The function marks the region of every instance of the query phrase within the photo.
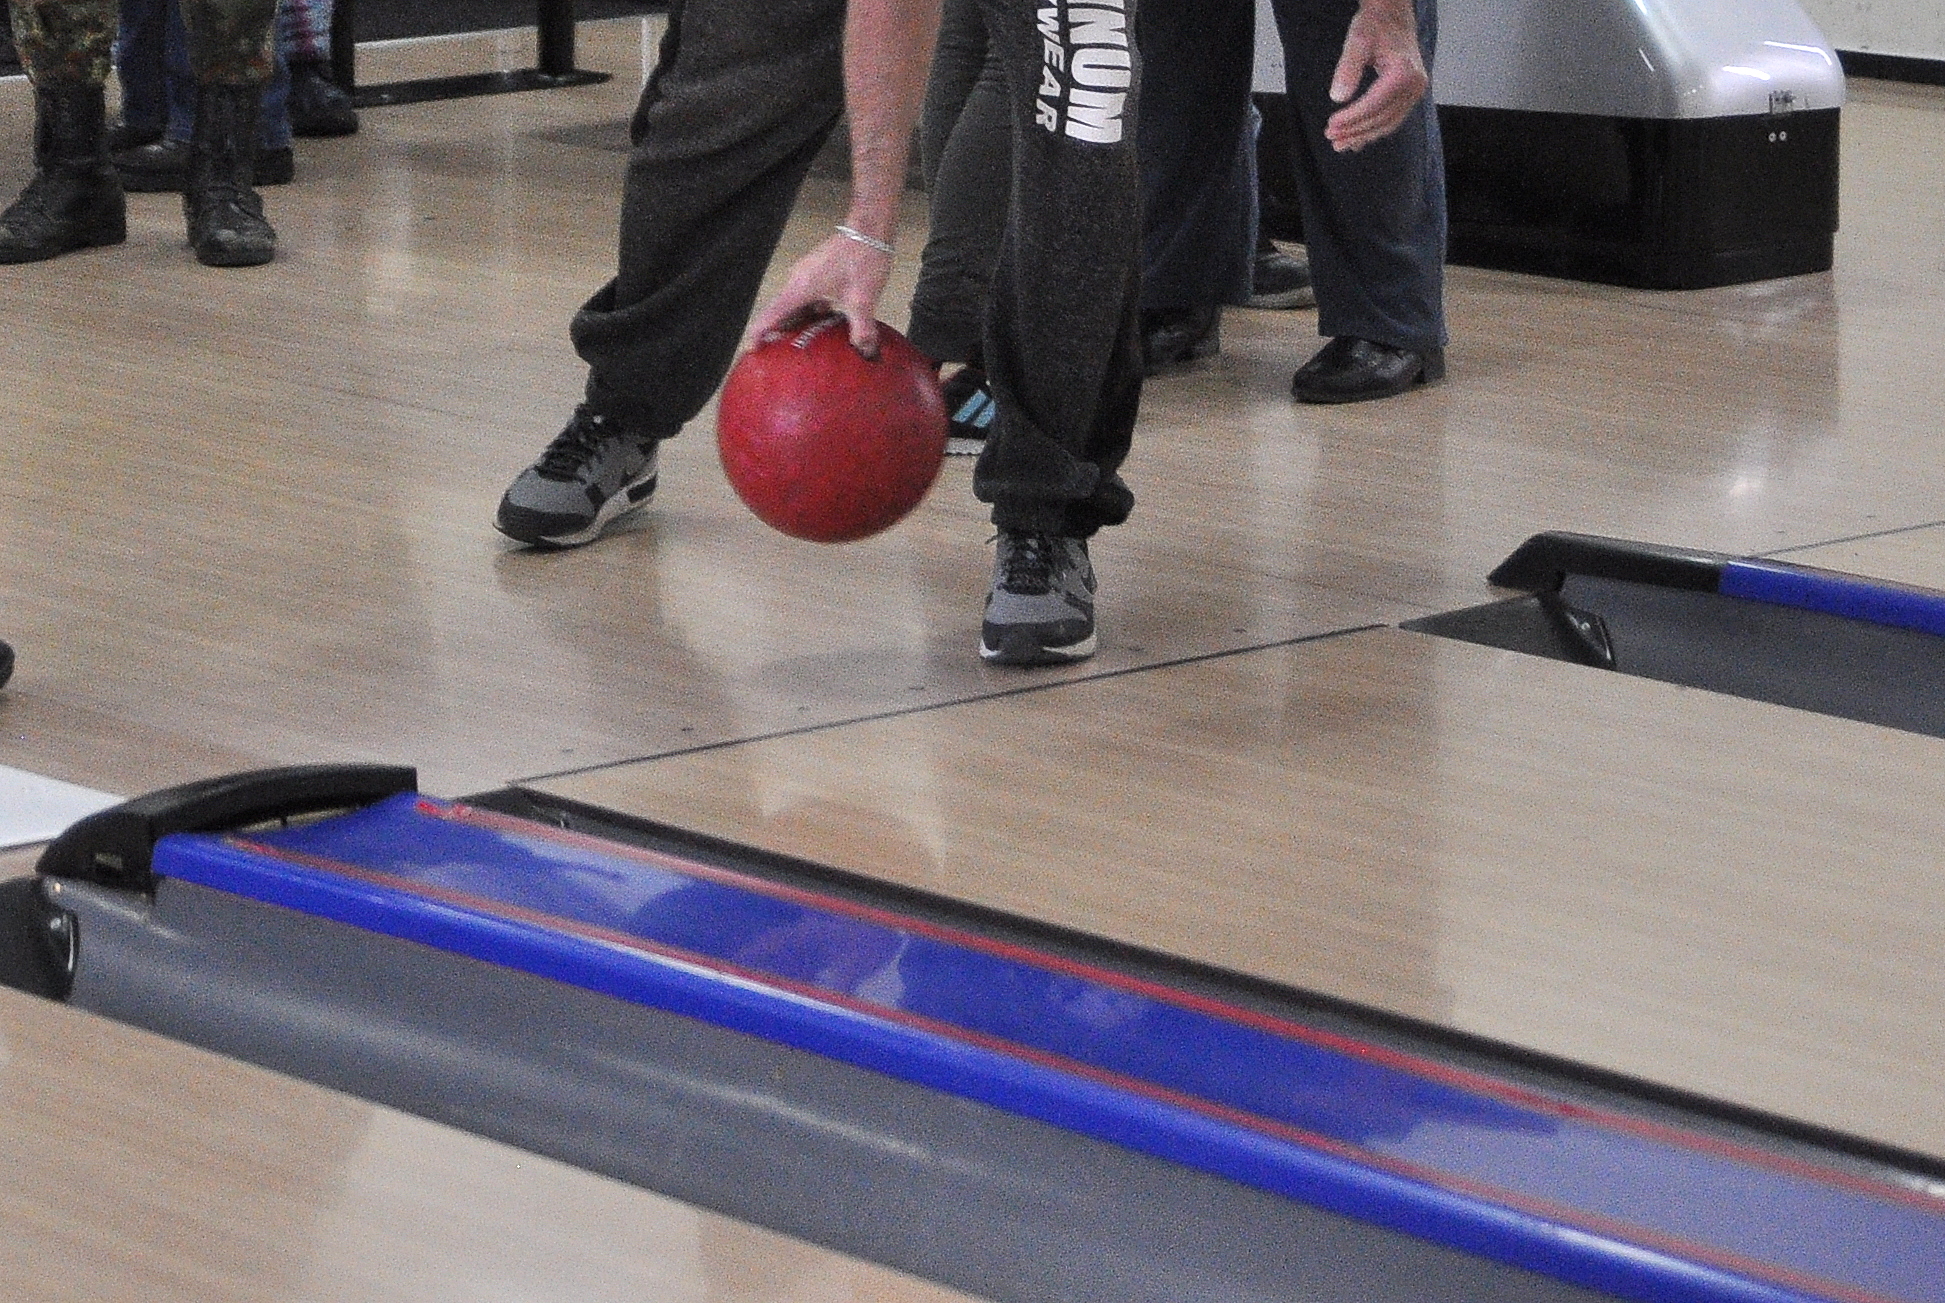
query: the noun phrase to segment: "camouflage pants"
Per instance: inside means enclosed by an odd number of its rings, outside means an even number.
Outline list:
[[[13,38],[22,63],[36,86],[105,84],[118,22],[119,0],[11,0]],[[261,84],[270,78],[277,0],[181,0],[182,15],[189,34],[191,64],[199,84]]]

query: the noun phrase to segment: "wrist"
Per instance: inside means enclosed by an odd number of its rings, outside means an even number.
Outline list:
[[[895,248],[892,242],[847,223],[840,223],[835,228],[836,233],[844,238],[863,245],[887,256],[895,254]]]

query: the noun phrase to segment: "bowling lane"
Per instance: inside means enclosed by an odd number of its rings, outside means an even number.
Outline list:
[[[223,280],[222,312],[209,311],[207,272],[185,257],[170,196],[135,196],[129,242],[10,275],[13,473],[0,490],[0,633],[21,650],[20,670],[0,701],[0,763],[118,793],[269,764],[345,759],[415,763],[428,791],[457,795],[509,779],[1010,690],[1026,680],[979,664],[974,651],[991,533],[958,458],[915,518],[878,540],[831,550],[776,537],[737,504],[716,463],[707,416],[672,444],[657,504],[632,528],[592,549],[545,557],[513,549],[489,525],[500,490],[558,428],[582,381],[564,325],[612,260],[624,127],[660,24],[583,22],[581,62],[617,74],[606,86],[375,110],[357,137],[304,143],[296,185],[266,197],[283,238],[275,276]],[[1911,270],[1936,255],[1945,95],[1860,93],[1845,117],[1844,217],[1837,274],[1671,296],[1455,268],[1451,381],[1391,401],[1318,411],[1289,402],[1290,371],[1318,345],[1314,312],[1229,312],[1218,359],[1149,385],[1128,477],[1142,501],[1129,527],[1100,539],[1103,653],[1082,675],[1416,616],[1488,599],[1484,573],[1529,532],[1554,527],[1749,553],[1936,521],[1945,294]],[[531,36],[503,33],[366,51],[360,69],[372,81],[528,65]],[[824,236],[841,203],[836,182],[815,178],[784,240],[786,258]],[[922,195],[909,195],[888,319],[901,321],[924,231]],[[25,142],[32,99],[20,82],[0,88],[0,129]],[[24,182],[27,150],[0,157],[0,187]],[[113,367],[76,367],[78,341]]]
[[[377,109],[354,138],[303,142],[297,182],[265,197],[281,235],[275,275],[226,279],[214,313],[208,273],[185,254],[175,198],[135,196],[128,245],[42,264],[9,278],[12,473],[0,488],[0,634],[20,650],[20,670],[0,700],[0,764],[122,793],[268,764],[344,759],[414,763],[428,791],[456,795],[527,774],[980,694],[1019,682],[980,663],[976,648],[993,531],[970,491],[971,459],[953,459],[918,515],[883,537],[839,549],[778,536],[746,511],[723,479],[708,413],[669,447],[654,508],[598,547],[547,556],[516,548],[490,526],[500,492],[561,427],[585,379],[565,333],[570,315],[612,266],[626,122],[660,36],[661,20],[582,23],[581,62],[617,75],[604,86]],[[1185,525],[1154,536],[1158,553],[1103,555],[1118,610],[1099,665],[1121,666],[1416,614],[1414,605],[1290,573],[1284,555],[1263,569]],[[373,82],[530,64],[532,33],[501,33],[363,51],[360,74]],[[1282,429],[1266,420],[1207,454],[1179,487],[1250,479],[1238,457],[1278,461]],[[841,185],[814,177],[779,256],[803,253],[842,215]],[[886,316],[902,322],[924,237],[924,197],[909,195]],[[1280,473],[1251,492],[1250,518],[1275,533],[1291,519]],[[32,96],[21,82],[0,87],[0,133],[27,141]],[[25,182],[26,150],[0,156],[0,188]],[[1211,420],[1232,432],[1252,397],[1239,391]],[[79,340],[116,364],[105,371],[74,364]],[[1178,440],[1197,414],[1186,406],[1156,436]],[[77,494],[89,503],[90,529],[73,528]]]
[[[949,1303],[967,1296],[430,1123],[0,988],[0,1212],[8,1303],[488,1303],[640,1303]]]
[[[1945,997],[1932,975],[1945,938],[1945,884],[1936,873],[1936,846],[1945,843],[1945,753],[1937,740],[1385,628],[534,782],[535,789],[1143,945],[1937,1156],[1945,1151]]]

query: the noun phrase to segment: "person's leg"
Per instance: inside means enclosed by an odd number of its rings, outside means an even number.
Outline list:
[[[728,369],[803,179],[842,112],[841,46],[842,6],[839,0],[681,0],[671,8],[670,37],[631,124],[633,147],[624,181],[617,276],[575,316],[570,335],[590,369],[586,399],[597,411],[661,438],[673,434],[701,410]]]
[[[974,494],[991,505],[1000,547],[982,633],[982,655],[1001,663],[1034,664],[1078,659],[1094,652],[1093,579],[1085,539],[1128,516],[1134,498],[1118,473],[1130,445],[1142,382],[1139,329],[1141,207],[1135,133],[1139,78],[1132,2],[1049,11],[1045,29],[1036,6],[1017,0],[985,0],[988,30],[1005,66],[1013,107],[1015,182],[1009,220],[992,283],[983,350],[998,410],[991,436],[975,469]]]
[[[1306,241],[1318,305],[1320,333],[1335,340],[1307,369],[1327,381],[1321,393],[1306,392],[1305,381],[1297,382],[1298,396],[1320,402],[1384,396],[1441,375],[1447,334],[1442,300],[1446,221],[1443,162],[1435,107],[1428,95],[1396,133],[1359,151],[1338,152],[1323,138],[1324,125],[1336,107],[1329,99],[1328,86],[1356,5],[1355,0],[1276,0],[1278,21],[1285,45],[1289,92],[1299,140],[1295,160]],[[1436,41],[1436,0],[1417,0],[1420,46],[1429,69]]]
[[[120,121],[111,132],[110,149],[116,151],[159,140],[168,121],[163,76],[163,38],[165,11],[163,0],[122,0],[115,49],[115,67],[121,91]]]
[[[929,198],[930,226],[910,311],[909,338],[936,362],[977,365],[989,284],[1004,230],[1011,186],[1012,128],[1004,71],[988,40],[979,0],[947,0],[920,128],[921,159]]]
[[[655,447],[694,417],[713,394],[733,360],[766,270],[808,169],[842,114],[842,0],[673,0],[659,62],[645,89],[631,127],[634,145],[624,180],[617,275],[589,299],[570,324],[571,339],[589,369],[584,404],[539,461],[516,479],[502,500],[496,522],[501,531],[523,542],[563,547],[591,541],[613,520],[644,503],[655,482]]]
[[[1150,372],[1216,351],[1220,305],[1247,297],[1253,252],[1254,177],[1249,122],[1255,20],[1252,0],[1146,0],[1141,10],[1140,45],[1143,61],[1143,93],[1139,143],[1144,219],[1142,311],[1146,364]]]
[[[248,266],[269,262],[274,255],[275,237],[253,185],[262,132],[261,117],[263,89],[273,74],[276,0],[181,0],[197,92],[193,130],[183,200],[190,241],[200,262],[214,266]]]
[[[280,38],[273,31],[272,48],[272,71],[270,79],[263,87],[260,107],[261,129],[261,149],[257,185],[267,184],[261,175],[264,156],[279,152],[286,157],[290,156],[293,133],[291,115],[292,71]],[[279,14],[288,3],[279,5]]]
[[[285,56],[290,63],[328,62],[330,55],[330,31],[334,6],[333,0],[284,0],[279,9],[278,26],[278,39]]]
[[[273,77],[276,59],[275,26],[278,0],[179,0],[190,73],[199,87],[214,85],[252,88],[260,97],[263,88]]]
[[[197,86],[189,51],[189,40],[179,0],[162,0],[162,61],[167,108],[166,129],[161,139],[115,152],[114,160],[125,190],[136,192],[178,192],[184,190],[194,126]],[[284,107],[289,83],[281,56],[273,50],[273,75],[264,88],[260,117],[262,140],[252,172],[255,186],[286,184],[294,177],[294,159]]]
[[[355,133],[360,123],[350,94],[330,80],[330,32],[334,7],[333,0],[285,0],[279,15],[279,49],[289,64],[289,127],[294,134],[309,137],[329,137]]]
[[[1229,303],[1255,308],[1281,310],[1312,306],[1316,301],[1307,259],[1290,254],[1277,245],[1262,223],[1259,163],[1263,116],[1252,98],[1248,116],[1244,154],[1249,211],[1250,248],[1254,251],[1247,296]]]
[[[164,0],[164,70],[168,113],[166,139],[186,148],[193,134],[196,98],[196,82],[191,60],[188,32],[182,13],[181,0]]]
[[[15,51],[34,86],[38,87],[104,86],[110,67],[119,20],[118,0],[43,0],[39,3],[16,2],[9,6]]]
[[[35,100],[35,173],[20,195],[0,216],[0,264],[46,260],[73,249],[119,243],[126,239],[125,201],[107,151],[104,84],[109,72],[118,19],[116,0],[47,1],[10,6],[16,51],[33,85]]]
[[[930,211],[928,236],[910,309],[908,334],[914,344],[941,366],[949,424],[948,450],[960,456],[978,453],[996,412],[982,365],[981,342],[989,285],[1005,225],[1011,187],[1012,123],[1004,70],[987,37],[979,0],[946,0],[920,127],[920,152]]]

